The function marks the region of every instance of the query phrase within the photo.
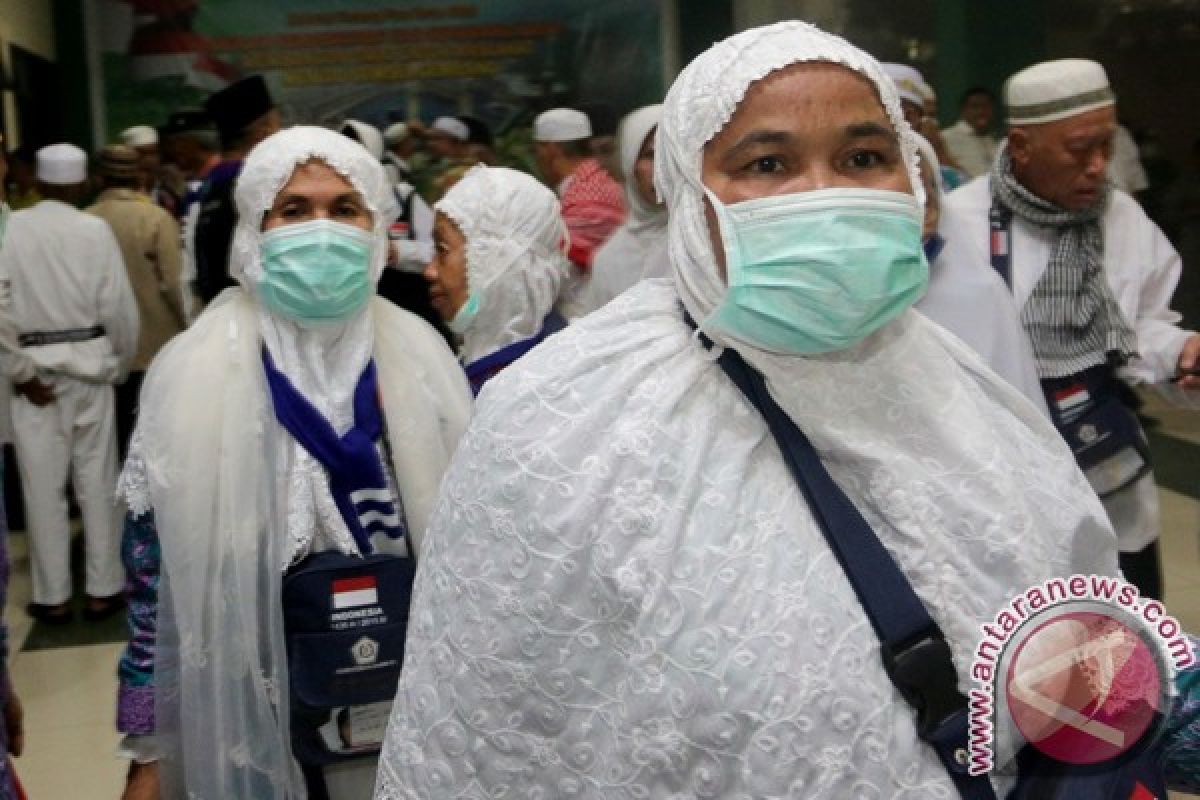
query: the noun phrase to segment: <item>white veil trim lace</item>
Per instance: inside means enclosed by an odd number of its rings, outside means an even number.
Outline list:
[[[528,174],[501,167],[488,167],[481,164],[471,168],[434,207],[449,217],[465,236],[467,251],[467,284],[470,292],[480,297],[480,310],[464,333],[461,358],[467,365],[510,344],[536,335],[555,302],[568,269],[565,251],[568,234],[556,195]]]

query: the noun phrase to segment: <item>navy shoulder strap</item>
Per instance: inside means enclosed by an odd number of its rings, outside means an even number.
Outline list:
[[[827,472],[811,442],[769,394],[763,376],[745,362],[733,348],[725,348],[716,362],[763,416],[791,472],[855,592],[880,641],[884,667],[897,689],[916,712],[918,735],[934,749],[964,800],[995,800],[995,794],[988,777],[968,775],[968,700],[957,690],[957,675],[946,638],[896,563],[854,505]],[[700,332],[701,341],[710,349],[713,342]]]

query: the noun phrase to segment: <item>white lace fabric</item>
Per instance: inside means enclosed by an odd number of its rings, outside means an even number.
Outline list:
[[[822,58],[856,66],[875,82],[898,129],[901,120],[894,92],[870,57],[802,23],[783,23],[733,36],[692,62],[669,93],[658,141],[657,181],[672,211],[670,258],[676,281],[645,281],[576,323],[492,380],[442,486],[414,595],[405,664],[379,771],[376,800],[498,796],[621,798],[954,798],[956,790],[931,749],[916,737],[913,714],[883,671],[876,637],[758,412],[740,394],[683,321],[680,298],[702,321],[722,295],[700,205],[700,149],[729,117],[750,83],[787,63]],[[1072,571],[1116,574],[1115,538],[1102,510],[1054,429],[956,339],[911,311],[849,350],[813,358],[781,357],[737,347],[766,377],[771,394],[812,441],[832,475],[887,547],[948,638],[960,676],[967,676],[981,625],[1027,585]],[[916,177],[910,139],[904,157]]]
[[[453,221],[466,238],[468,290],[480,296],[480,311],[463,334],[462,360],[468,364],[513,343],[536,335],[554,304],[569,266],[565,255],[567,234],[556,195],[532,177],[512,169],[479,165],[470,169],[434,207]]]
[[[262,370],[261,349],[265,344],[279,368],[334,425],[342,429],[352,420],[351,394],[364,365],[376,353],[380,391],[407,520],[416,539],[423,532],[440,477],[470,413],[470,396],[461,369],[440,337],[427,324],[377,298],[348,324],[311,330],[272,316],[254,301],[259,221],[297,164],[316,156],[347,176],[373,210],[379,253],[386,244],[387,192],[380,165],[351,140],[319,129],[297,128],[268,137],[248,157],[236,193],[241,220],[235,234],[231,265],[244,287],[227,290],[155,359],[144,382],[135,441],[119,487],[133,512],[153,511],[162,551],[154,669],[156,726],[164,798],[285,800],[304,796],[303,783],[290,750],[286,652],[280,603],[282,574],[293,560],[311,549],[357,551],[332,501],[323,471],[275,420]]]

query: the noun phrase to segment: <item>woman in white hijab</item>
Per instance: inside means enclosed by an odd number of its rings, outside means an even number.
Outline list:
[[[882,798],[952,797],[953,784],[935,753],[917,737],[914,715],[883,670],[877,638],[762,418],[684,320],[684,309],[719,348],[732,349],[764,376],[770,395],[811,441],[831,475],[871,525],[946,636],[960,675],[966,676],[981,626],[1023,588],[1054,575],[1116,572],[1115,540],[1104,513],[1049,422],[958,340],[907,307],[924,286],[916,148],[892,85],[869,54],[803,23],[789,22],[743,32],[715,45],[683,70],[666,98],[657,140],[656,183],[669,208],[668,256],[674,281],[645,281],[562,332],[492,382],[442,484],[415,588],[407,655],[381,761],[377,799],[497,795],[506,787],[543,797]]]
[[[470,169],[435,206],[435,253],[424,274],[431,285],[431,301],[451,329],[462,338],[461,358],[473,391],[477,394],[484,383],[566,324],[552,309],[569,266],[566,258],[567,232],[556,195],[528,174],[501,167],[479,165]]]
[[[929,285],[925,294],[915,303],[915,308],[956,335],[975,350],[990,367],[1028,398],[1038,410],[1048,414],[1031,348],[1010,293],[999,276],[992,269],[980,270],[973,264],[950,264],[938,259],[945,243],[945,235],[955,235],[953,231],[942,232],[939,226],[943,189],[939,162],[933,147],[922,135],[913,133],[919,149],[921,176],[926,195],[923,230],[923,242],[930,269]]]
[[[235,191],[239,215],[230,260],[240,285],[223,293],[189,330],[174,339],[153,363],[142,391],[139,423],[119,488],[130,510],[125,556],[133,566],[132,643],[122,662],[121,725],[134,759],[127,795],[173,797],[291,799],[307,792],[289,742],[289,679],[281,592],[283,573],[311,553],[339,552],[354,561],[371,552],[407,555],[410,540],[419,545],[440,479],[470,413],[470,396],[457,363],[442,339],[425,323],[372,295],[387,256],[387,226],[396,210],[381,165],[359,145],[329,130],[299,126],[268,137],[249,154]],[[374,760],[324,770],[332,798],[360,797],[369,792]],[[316,445],[320,431],[328,431],[326,452]]]
[[[626,221],[597,252],[592,266],[592,275],[582,301],[586,313],[596,309],[642,280],[670,275],[666,255],[667,220],[666,209],[654,190],[653,173],[655,134],[662,112],[662,105],[652,105],[633,111],[622,121],[618,135],[618,146],[629,213]]]

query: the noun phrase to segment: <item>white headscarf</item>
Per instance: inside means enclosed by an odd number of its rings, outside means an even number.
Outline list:
[[[751,84],[777,70],[803,62],[829,62],[843,65],[865,76],[875,86],[887,114],[899,136],[900,151],[918,202],[924,202],[924,193],[917,166],[917,146],[914,133],[904,118],[895,86],[876,60],[844,40],[803,22],[784,22],[740,33],[713,46],[685,68],[668,92],[657,137],[655,184],[669,209],[668,248],[680,295],[690,315],[702,326],[723,297],[727,287],[719,272],[704,215],[705,196],[701,179],[703,146],[727,124]],[[722,345],[732,345],[719,332],[705,331]],[[748,346],[739,342],[737,349],[747,356]]]
[[[663,106],[656,104],[637,109],[623,119],[618,132],[618,144],[621,171],[623,175],[629,218],[625,226],[635,231],[645,228],[663,228],[666,224],[666,210],[662,205],[649,205],[638,190],[635,173],[638,157],[646,138],[660,123]]]
[[[933,181],[939,196],[945,193],[945,187],[941,169],[940,162],[932,145],[923,135],[913,132],[918,148],[919,156],[922,162],[929,165],[932,171]]]
[[[348,128],[352,130],[359,143],[379,162],[383,159],[385,151],[384,135],[374,126],[356,119],[347,119],[342,123],[341,130]]]
[[[470,293],[479,297],[480,310],[463,335],[462,361],[468,364],[511,344],[538,334],[556,299],[567,269],[565,250],[568,235],[555,194],[528,174],[501,167],[488,167],[481,164],[469,169],[434,207],[449,217],[466,238],[467,286]]]
[[[639,153],[646,138],[659,124],[662,112],[662,105],[652,105],[633,111],[622,121],[618,136],[618,145],[629,214],[626,220],[596,252],[591,277],[578,303],[585,313],[599,308],[636,283],[647,278],[664,277],[670,273],[666,254],[667,214],[664,206],[648,204],[639,191],[634,173]]]

